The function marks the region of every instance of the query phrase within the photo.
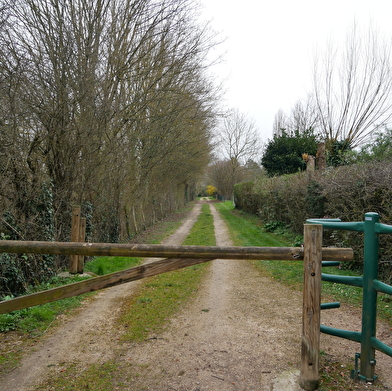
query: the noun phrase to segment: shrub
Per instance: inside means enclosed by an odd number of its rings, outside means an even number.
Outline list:
[[[313,173],[301,173],[272,178],[263,179],[235,186],[235,200],[237,207],[259,216],[263,223],[268,226],[273,222],[279,222],[290,227],[295,234],[303,234],[303,225],[308,218],[322,218],[327,216],[331,218],[339,218],[343,221],[363,221],[365,212],[375,212],[379,214],[381,222],[392,225],[392,194],[390,187],[392,180],[392,161],[385,161],[356,164],[334,168],[330,168],[322,172],[317,171]],[[347,266],[353,269],[361,269],[363,262],[363,236],[358,232],[324,230],[324,244],[345,247],[352,247],[355,255],[354,261]],[[380,235],[380,272],[384,281],[392,281],[392,235]]]

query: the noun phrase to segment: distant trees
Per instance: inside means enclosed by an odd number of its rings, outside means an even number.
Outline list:
[[[295,148],[291,147],[291,158],[288,151],[282,150],[283,155],[279,156],[282,142],[285,146],[293,135],[298,134],[301,138],[311,128],[319,140],[325,143],[326,159],[328,165],[335,166],[346,164],[350,161],[353,148],[360,146],[370,140],[373,133],[386,126],[392,117],[392,82],[391,43],[381,39],[376,31],[370,29],[366,34],[362,32],[354,25],[348,34],[343,48],[329,43],[325,52],[314,58],[313,90],[306,100],[297,102],[288,116],[281,109],[276,114],[273,126],[274,137],[264,155],[262,163],[270,175],[301,169],[305,164],[293,156],[299,156],[299,152],[294,152]],[[301,153],[310,153],[304,149]],[[271,155],[270,148],[274,151]]]
[[[261,153],[261,142],[259,132],[253,120],[237,110],[234,109],[229,111],[223,119],[218,127],[218,133],[216,137],[217,151],[219,158],[218,162],[216,162],[211,170],[214,171],[214,185],[218,188],[219,192],[228,198],[232,198],[234,185],[245,178],[246,168],[247,162],[257,160]]]
[[[288,116],[281,108],[275,115],[273,127],[273,134],[280,136],[285,132],[290,134],[295,132],[306,133],[310,129],[318,130],[318,121],[319,115],[312,95],[308,95],[307,100],[299,100],[298,99]]]
[[[358,152],[353,154],[352,159],[356,162],[361,162],[380,161],[391,160],[392,156],[392,129],[388,128],[377,130],[377,131],[373,133],[371,138],[368,143],[362,146]]]

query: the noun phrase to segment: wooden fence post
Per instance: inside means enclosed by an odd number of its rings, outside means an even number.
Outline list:
[[[81,242],[85,242],[86,232],[86,219],[87,218],[83,217],[81,218],[80,219],[79,236],[78,241]],[[84,262],[85,256],[81,255],[78,255],[78,268],[77,272],[79,273],[83,273],[84,271]]]
[[[71,236],[71,242],[78,242],[79,240],[80,228],[80,223],[81,207],[79,206],[73,206],[72,211],[72,215]],[[79,256],[77,255],[70,255],[69,264],[69,272],[75,275],[78,271],[78,262]]]
[[[300,386],[307,391],[312,391],[317,389],[319,384],[319,355],[320,333],[320,317],[321,295],[321,273],[322,251],[322,225],[310,224],[304,224],[304,275],[303,298],[301,362]]]

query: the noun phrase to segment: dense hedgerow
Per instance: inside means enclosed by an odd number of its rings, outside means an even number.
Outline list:
[[[237,207],[251,213],[258,215],[265,224],[274,221],[282,222],[297,234],[301,234],[303,230],[303,225],[307,218],[339,218],[343,221],[363,221],[365,212],[379,212],[381,222],[392,225],[392,194],[391,190],[392,176],[392,161],[384,161],[349,165],[336,168],[329,168],[322,172],[305,172],[291,175],[272,178],[263,178],[257,181],[240,184],[235,187],[235,201]],[[335,245],[354,248],[355,260],[348,266],[358,270],[362,267],[363,239],[361,233],[342,231],[333,231],[325,230],[324,237],[325,245]],[[380,266],[382,277],[385,281],[390,282],[392,278],[392,235],[380,235]]]
[[[23,217],[24,225],[20,224],[22,219],[18,219],[12,211],[5,211],[1,219],[0,230],[0,240],[31,240],[52,241],[54,233],[54,225],[52,187],[52,183],[44,183],[41,187],[32,192],[30,198],[23,199]],[[14,296],[25,292],[28,286],[39,284],[47,280],[54,275],[55,269],[54,255],[16,254],[0,253],[0,299],[5,296]]]

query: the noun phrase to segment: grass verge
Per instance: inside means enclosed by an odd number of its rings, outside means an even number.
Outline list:
[[[206,270],[206,264],[200,264],[149,278],[145,284],[141,287],[137,294],[123,305],[123,314],[119,321],[122,325],[126,325],[126,333],[121,337],[125,340],[142,341],[149,335],[160,331],[166,320],[170,318],[178,309],[197,289]],[[191,230],[189,235],[183,244],[186,245],[215,245],[213,218],[211,214],[209,205],[204,204],[198,219]]]
[[[235,210],[231,202],[225,202],[216,204],[217,208],[228,225],[233,242],[239,246],[269,246],[273,247],[286,246],[295,246],[298,238],[291,235],[287,232],[279,234],[270,233],[266,232],[260,221],[257,217]],[[298,261],[258,261],[254,263],[260,270],[276,280],[290,286],[301,290],[303,279],[303,263]],[[362,304],[362,289],[357,287],[322,281],[322,295],[325,300],[338,301],[348,304],[359,306]],[[380,318],[388,322],[392,327],[392,305],[389,295],[379,294],[378,301],[378,314]],[[359,274],[349,270],[340,269],[336,267],[327,267],[322,269],[322,273],[349,276],[358,276]]]
[[[232,240],[238,246],[297,246],[298,237],[294,237],[288,232],[282,232],[278,235],[266,232],[264,227],[256,217],[234,209],[232,202],[215,204],[228,226]],[[353,360],[345,363],[340,362],[332,355],[321,352],[320,363],[320,391],[368,389],[368,385],[363,388],[350,378],[350,372],[354,366]],[[303,262],[273,261],[255,261],[254,264],[260,272],[294,289],[301,289],[303,280]],[[360,307],[362,303],[362,288],[322,281],[322,302],[335,301]],[[385,320],[392,326],[392,314],[390,300],[386,295],[379,295],[378,310],[379,318]],[[341,275],[358,276],[354,272],[333,267],[323,268],[323,273]],[[378,386],[374,390],[383,390],[383,385],[378,382]]]
[[[70,313],[78,308],[85,299],[86,295],[70,298],[5,314],[0,314],[0,333],[2,341],[0,345],[0,374],[6,373],[17,365],[25,351],[31,347],[52,325],[56,324],[56,320],[60,315]],[[191,203],[180,210],[168,216],[154,226],[142,232],[131,240],[135,243],[159,243],[177,229],[185,217],[193,207],[195,203]],[[85,264],[85,270],[100,275],[126,269],[141,263],[144,258],[114,257],[97,257]],[[80,281],[88,277],[81,277],[76,275],[71,277],[54,277],[46,283],[31,289],[26,293],[32,293]]]
[[[31,337],[37,337],[47,329],[57,316],[71,309],[76,307],[81,303],[85,296],[74,297],[61,300],[55,302],[24,309],[5,314],[0,314],[0,332],[19,331],[27,334]],[[27,294],[45,290],[84,280],[87,277],[72,276],[74,277],[53,277],[46,283],[28,290]]]
[[[183,305],[198,288],[201,280],[208,269],[208,264],[201,264],[148,278],[131,298],[122,302],[121,315],[118,320],[118,324],[124,332],[121,338],[123,342],[144,343],[143,341],[163,331],[167,324],[167,320]],[[125,389],[141,369],[136,367],[131,363],[122,361],[120,353],[117,358],[100,365],[96,364],[89,365],[83,370],[77,370],[71,366],[66,366],[49,378],[37,390],[81,390],[85,389],[100,390]],[[183,245],[215,245],[213,221],[209,206],[205,204],[202,208],[201,212],[189,235]]]
[[[142,258],[126,257],[113,257],[106,256],[102,257],[97,257],[85,264],[85,271],[93,273],[100,276],[111,273],[123,270],[134,267],[138,265],[142,262]]]

